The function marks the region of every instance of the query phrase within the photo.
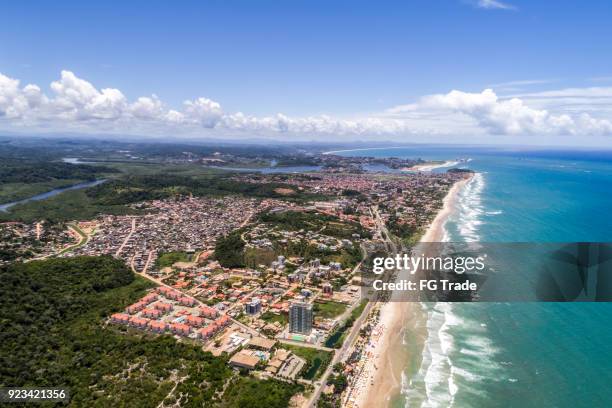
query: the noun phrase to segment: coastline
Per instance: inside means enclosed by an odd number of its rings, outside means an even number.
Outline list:
[[[365,148],[347,149],[337,150],[327,151],[320,153],[323,155],[327,155],[341,153],[349,152],[362,151],[378,150],[395,149],[402,149],[407,147],[405,146],[394,146],[392,147],[373,147]]]
[[[410,364],[412,360],[422,358],[417,355],[412,355],[404,343],[405,330],[410,329],[414,331],[413,335],[421,350],[427,337],[427,330],[425,325],[419,323],[423,318],[419,302],[391,302],[384,303],[380,309],[380,318],[379,323],[381,334],[377,342],[368,346],[368,351],[372,356],[370,363],[372,367],[363,371],[366,376],[363,386],[355,397],[354,407],[389,406],[400,394],[402,387],[402,378],[405,367]],[[439,242],[445,239],[444,225],[450,215],[454,212],[458,194],[469,181],[471,177],[456,182],[448,192],[443,201],[443,206],[429,226],[419,242]],[[401,276],[397,279],[406,278]]]
[[[442,163],[428,163],[418,164],[413,166],[409,168],[404,168],[400,170],[404,171],[410,171],[429,172],[435,169],[455,166],[461,162],[454,160],[456,161],[446,161]]]

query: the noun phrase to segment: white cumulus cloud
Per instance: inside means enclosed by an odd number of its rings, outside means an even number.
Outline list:
[[[64,70],[57,81],[52,82],[48,93],[43,92],[39,86],[32,84],[21,86],[19,80],[0,74],[0,129],[40,129],[57,131],[74,130],[84,133],[111,133],[118,134],[206,136],[210,135],[257,136],[285,135],[289,137],[316,138],[352,137],[367,138],[383,137],[404,140],[416,135],[567,135],[612,135],[612,88],[576,88],[510,96],[500,96],[490,89],[474,93],[454,90],[445,94],[427,95],[415,101],[380,112],[349,117],[336,117],[329,115],[294,117],[280,113],[264,116],[255,116],[240,112],[225,112],[220,103],[207,97],[198,97],[185,101],[180,108],[169,107],[155,95],[138,97],[130,101],[119,89],[111,88],[100,89],[70,71]],[[572,109],[567,108],[569,101],[573,101]]]
[[[599,119],[592,117],[587,113],[583,113],[577,117],[573,117],[567,114],[553,114],[545,109],[535,109],[527,106],[521,98],[500,99],[493,90],[487,89],[479,93],[471,93],[454,90],[446,94],[433,95],[422,98],[419,104],[420,108],[449,110],[467,115],[477,122],[480,127],[494,134],[526,135],[537,134],[592,134],[599,135],[612,133],[612,122],[606,119]]]

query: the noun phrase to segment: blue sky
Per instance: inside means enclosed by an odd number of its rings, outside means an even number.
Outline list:
[[[419,126],[387,126],[383,136],[402,140],[426,134],[475,133],[517,136],[548,131],[537,127],[488,124],[493,119],[478,117],[480,105],[467,107],[445,100],[437,107],[422,101],[430,95],[446,95],[455,89],[470,97],[491,87],[500,102],[517,95],[528,107],[560,116],[568,114],[577,124],[554,129],[551,134],[594,134],[588,139],[600,143],[608,132],[607,122],[582,131],[577,123],[584,112],[594,120],[611,120],[609,104],[612,100],[612,8],[608,2],[456,0],[380,1],[223,1],[201,2],[130,1],[126,2],[3,2],[0,23],[0,74],[19,81],[17,92],[27,84],[36,84],[49,99],[58,98],[48,87],[65,70],[99,90],[110,88],[120,90],[127,106],[142,96],[156,95],[165,108],[185,114],[184,101],[202,97],[219,104],[218,111],[206,102],[202,132],[190,122],[189,134],[225,134],[239,137],[241,132],[226,123],[212,126],[210,108],[219,119],[237,112],[252,118],[248,133],[267,133],[271,129],[256,121],[281,115],[302,124],[277,125],[282,133],[293,134],[295,129],[304,129],[304,118],[324,116],[333,121],[395,120],[416,122]],[[92,132],[147,133],[146,125],[99,123],[108,114],[86,116],[72,105],[75,127],[66,130]],[[45,115],[27,112],[19,117],[1,112],[0,128],[60,130],[46,108]],[[574,90],[544,102],[536,92]],[[566,98],[576,96],[577,89],[590,91],[580,94],[582,102],[568,110]],[[328,127],[306,126],[318,133],[330,133],[330,129],[345,129],[339,125]],[[359,138],[377,134],[375,128],[362,125]],[[436,129],[428,120],[439,116],[446,125]],[[387,114],[396,106],[412,106],[401,113]],[[593,88],[605,94],[593,97]],[[470,120],[477,125],[470,131]]]

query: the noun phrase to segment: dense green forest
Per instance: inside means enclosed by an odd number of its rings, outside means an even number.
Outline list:
[[[106,407],[111,406],[148,407],[155,406],[167,397],[167,404],[180,399],[180,405],[186,407],[216,406],[235,407],[285,407],[289,399],[300,388],[294,385],[275,381],[261,381],[236,375],[227,365],[225,357],[215,357],[196,346],[179,342],[168,336],[153,336],[122,327],[105,326],[105,320],[112,313],[120,310],[144,294],[150,283],[135,275],[120,261],[107,256],[37,261],[0,268],[0,278],[3,284],[0,290],[0,386],[69,387],[71,394],[70,406]],[[168,395],[176,383],[176,379],[181,379],[172,395]],[[222,395],[225,386],[233,377],[232,382]]]
[[[133,214],[138,212],[125,205],[105,205],[97,203],[87,195],[86,190],[74,190],[72,191],[67,191],[53,197],[40,201],[35,201],[22,204],[11,207],[9,212],[0,212],[0,221],[12,221],[33,222],[41,220],[46,220],[52,224],[75,220],[88,220],[93,218],[100,214]]]
[[[0,184],[9,183],[38,183],[47,181],[68,179],[73,180],[94,180],[101,174],[118,172],[117,170],[101,166],[93,166],[82,164],[72,164],[60,162],[42,161],[30,161],[5,158],[0,159]]]
[[[296,194],[289,197],[291,199],[307,199],[311,197],[304,193],[297,193],[297,188],[289,184],[281,183],[250,183],[233,180],[230,175],[211,175],[207,177],[189,177],[180,175],[164,174],[155,175],[129,176],[124,178],[113,180],[88,190],[87,194],[99,204],[107,205],[112,204],[128,204],[147,200],[168,198],[174,196],[191,194],[202,197],[215,196],[222,196],[230,194],[239,194],[250,197],[271,198],[288,198],[275,190],[282,188],[294,190]]]
[[[54,161],[45,161],[41,159],[17,159],[9,157],[2,157],[0,152],[0,203],[6,203],[23,199],[58,188],[70,186],[81,182],[93,180],[115,175],[119,170],[103,166],[93,166],[82,164],[72,164]]]
[[[244,259],[243,252],[245,244],[241,237],[242,230],[237,230],[217,240],[215,247],[214,256],[223,267],[232,268],[240,267],[244,266]]]

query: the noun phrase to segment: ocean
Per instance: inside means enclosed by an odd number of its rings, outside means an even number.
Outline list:
[[[422,359],[407,363],[403,378],[403,392],[392,404],[398,407],[612,407],[612,303],[430,303],[422,305],[427,335]],[[470,159],[457,166],[473,169],[478,173],[459,195],[456,210],[445,225],[446,240],[476,242],[612,242],[612,152],[506,148],[415,146],[411,147],[362,151],[346,151],[337,154],[420,158],[434,160]],[[414,333],[407,330],[404,344],[411,350],[415,349]]]

